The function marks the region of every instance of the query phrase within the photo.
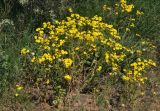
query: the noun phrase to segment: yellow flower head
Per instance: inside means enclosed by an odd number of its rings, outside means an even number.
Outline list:
[[[21,55],[25,56],[26,55],[29,53],[29,50],[25,48],[22,48],[21,51]]]
[[[23,89],[23,86],[19,85],[16,85],[16,89],[19,91]]]
[[[137,9],[136,15],[139,16],[143,15],[144,13],[138,10]]]
[[[68,10],[71,14],[73,12],[72,8],[69,8]]]
[[[106,11],[107,9],[107,5],[104,5],[103,7],[103,11]]]
[[[20,95],[17,93],[14,95],[17,97]]]
[[[98,66],[97,71],[101,71],[102,70],[102,66]]]
[[[71,76],[67,74],[67,75],[64,76],[64,79],[68,81],[69,81],[73,78]]]
[[[80,49],[81,48],[77,47],[75,49],[76,51]]]
[[[31,62],[35,62],[36,61],[36,57],[34,55],[31,60]]]
[[[50,82],[49,78],[48,80],[47,78],[46,84],[49,84]]]
[[[125,0],[120,0],[121,5],[122,9],[122,13],[123,12],[125,11],[129,13],[132,12],[132,11],[134,7],[134,5],[133,4],[127,5],[127,1]]]
[[[124,75],[123,74],[122,79],[126,81],[130,80],[130,78]]]
[[[47,27],[47,23],[45,21],[43,24],[43,28],[46,28]]]
[[[67,59],[63,59],[63,63],[67,69],[68,68],[71,67],[71,66],[73,62],[70,58],[65,58]]]

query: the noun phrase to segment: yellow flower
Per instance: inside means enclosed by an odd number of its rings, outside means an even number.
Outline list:
[[[109,63],[109,60],[110,56],[108,52],[106,52],[105,57],[106,63]]]
[[[65,40],[60,40],[59,47],[62,46],[65,42]]]
[[[143,15],[144,13],[138,10],[137,9],[136,15],[139,16]]]
[[[129,32],[131,30],[128,28],[126,28],[126,32]]]
[[[102,70],[102,66],[98,66],[97,71],[101,71]]]
[[[72,8],[69,8],[68,10],[71,14],[73,12]]]
[[[49,84],[50,82],[49,78],[48,80],[47,78],[46,84]]]
[[[128,81],[130,80],[130,78],[124,75],[122,77],[123,80]]]
[[[64,79],[68,81],[69,81],[73,78],[71,76],[67,74],[67,75],[64,76]]]
[[[129,4],[126,8],[126,10],[128,13],[131,12],[134,7],[134,5],[132,3],[130,6]]]
[[[46,28],[47,27],[47,23],[45,21],[43,24],[43,28]]]
[[[31,62],[35,62],[36,58],[34,55],[33,58],[32,57]]]
[[[104,5],[103,7],[103,11],[106,11],[107,7],[107,5]]]
[[[65,58],[67,59],[63,59],[63,62],[66,68],[72,67],[71,66],[73,62],[70,58]]]
[[[103,7],[103,11],[109,10],[110,12],[111,8],[109,7],[106,6],[108,5],[104,5]]]
[[[85,55],[87,55],[87,52],[85,51],[82,53]]]
[[[143,92],[141,92],[141,95],[144,96],[146,94]]]
[[[81,48],[77,47],[75,49],[76,51],[80,49]]]
[[[20,95],[17,93],[14,95],[17,97]]]
[[[133,23],[129,26],[134,27],[135,27],[135,24]]]
[[[41,30],[41,28],[37,28],[36,30],[37,32]]]
[[[44,31],[39,31],[39,34],[42,35],[44,34]]]
[[[136,32],[136,36],[140,37],[141,35],[137,33]]]
[[[21,55],[25,56],[25,55],[29,53],[29,50],[25,48],[21,49]]]
[[[141,53],[142,55],[142,51],[140,50],[136,50],[136,53],[140,55]]]
[[[127,5],[127,1],[125,0],[121,0],[120,2],[121,4],[122,10],[123,8],[122,12],[126,11],[127,12],[129,13],[133,10],[134,6],[133,4]]]
[[[157,94],[154,90],[153,95],[157,95]]]
[[[64,55],[68,54],[68,52],[64,50],[61,50],[61,54]]]
[[[23,86],[19,85],[16,85],[17,88],[15,88],[19,91],[23,89]]]

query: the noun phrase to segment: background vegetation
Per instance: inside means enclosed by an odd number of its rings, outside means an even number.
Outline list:
[[[114,9],[116,3],[120,2],[117,0],[46,0],[42,1],[38,0],[0,0],[0,70],[0,108],[2,111],[23,110],[51,110],[55,109],[66,110],[87,110],[135,110],[135,111],[140,110],[156,110],[158,111],[159,107],[160,81],[159,72],[160,50],[159,52],[160,44],[160,6],[159,8],[160,2],[159,0],[147,0],[143,1],[133,0],[128,0],[127,3],[130,4],[134,4],[134,12],[130,14],[125,14],[118,12],[118,16],[115,15],[116,13]],[[108,74],[99,78],[95,77],[94,81],[91,80],[85,87],[83,91],[77,91],[75,86],[72,86],[67,93],[66,98],[60,99],[55,97],[63,97],[64,93],[63,88],[59,87],[55,89],[43,87],[43,85],[37,86],[41,89],[24,89],[20,92],[24,95],[16,97],[15,95],[17,92],[16,85],[27,81],[30,76],[25,75],[33,74],[33,69],[31,68],[26,68],[28,64],[23,61],[20,52],[23,47],[33,47],[33,37],[35,36],[37,28],[42,26],[43,22],[50,22],[54,24],[57,20],[60,21],[64,19],[69,16],[68,8],[72,8],[73,12],[80,14],[81,16],[90,17],[97,15],[102,17],[104,23],[113,24],[113,27],[119,31],[122,38],[121,43],[126,46],[133,47],[137,50],[139,49],[144,50],[142,55],[147,58],[151,58],[157,63],[157,67],[152,68],[147,71],[147,77],[150,78],[146,83],[140,86],[135,85],[131,86],[113,78],[108,78]],[[131,22],[127,20],[129,16],[130,18],[136,18],[134,14],[137,10],[143,11],[144,13],[141,17],[137,18],[135,24],[134,22],[136,28],[131,28],[131,31],[127,37],[125,35],[126,27],[128,27]],[[48,102],[43,93],[47,93],[50,92],[56,100],[61,100],[62,102],[50,100]],[[42,98],[44,100],[38,99],[34,96],[29,96],[27,91],[33,95],[39,93],[38,98]],[[142,42],[151,44],[156,48],[152,48],[148,44],[144,46],[140,45]],[[75,81],[77,85],[81,81]],[[104,5],[106,5],[106,8],[104,12]],[[37,70],[34,73],[39,73]],[[59,94],[58,96],[55,94]]]

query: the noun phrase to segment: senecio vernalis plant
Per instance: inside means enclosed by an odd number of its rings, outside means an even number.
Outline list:
[[[73,70],[78,70],[80,67],[80,65],[85,67],[84,65],[86,60],[90,58],[94,59],[97,63],[97,70],[98,72],[103,69],[109,71],[110,75],[118,73],[123,71],[123,77],[122,75],[123,80],[133,82],[138,82],[143,83],[146,78],[143,76],[146,69],[156,65],[155,62],[150,59],[148,60],[138,57],[135,60],[127,61],[126,62],[128,55],[132,55],[133,51],[131,49],[124,46],[120,43],[121,39],[116,29],[111,25],[103,22],[101,17],[97,16],[90,18],[81,16],[78,14],[72,13],[71,16],[66,18],[66,20],[58,21],[53,25],[49,22],[44,22],[42,27],[36,28],[37,35],[34,36],[35,41],[37,48],[36,50],[31,50],[24,48],[21,51],[21,55],[25,57],[30,55],[30,62],[35,65],[37,64],[45,66],[47,68],[52,68],[55,64],[59,64],[59,67],[63,67],[64,71],[64,78],[71,79],[70,75],[74,77]],[[108,69],[103,68],[109,68]],[[97,57],[92,57],[95,56]]]
[[[38,27],[36,30],[36,34],[34,37],[34,48],[22,48],[21,53],[22,57],[25,58],[32,67],[32,68],[37,70],[42,69],[44,70],[46,74],[42,75],[43,80],[48,82],[45,84],[50,84],[54,83],[52,87],[56,87],[55,84],[64,85],[67,81],[67,85],[71,85],[71,81],[82,79],[82,84],[89,84],[89,80],[94,79],[94,76],[101,75],[105,75],[107,72],[111,77],[116,76],[120,76],[122,80],[130,83],[134,83],[143,84],[147,78],[145,74],[148,69],[157,65],[153,60],[143,58],[139,53],[141,49],[135,50],[125,46],[121,42],[121,37],[118,32],[113,26],[112,24],[108,24],[102,21],[102,17],[96,15],[91,18],[82,16],[76,13],[73,13],[70,8],[70,15],[65,20],[57,21],[53,24],[49,22],[44,22],[42,27]],[[134,7],[133,5],[129,5],[123,0],[121,0],[120,5],[125,13],[125,10],[127,13],[131,12]],[[137,12],[139,15],[143,12]],[[85,75],[87,77],[81,77]],[[56,83],[54,82],[56,78]],[[39,79],[37,76],[37,80]]]

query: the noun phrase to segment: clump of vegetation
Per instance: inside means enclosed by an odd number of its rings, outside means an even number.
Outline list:
[[[122,39],[117,30],[110,24],[104,23],[102,17],[97,16],[97,15],[91,18],[85,17],[75,13],[73,13],[72,9],[69,9],[71,15],[65,18],[67,20],[55,21],[54,25],[49,22],[44,22],[42,27],[36,29],[37,34],[34,37],[34,45],[31,47],[21,49],[21,54],[24,60],[24,65],[26,65],[27,71],[31,73],[29,78],[32,85],[44,83],[44,87],[50,85],[53,90],[60,89],[62,90],[57,90],[52,99],[54,102],[54,98],[58,98],[58,100],[70,91],[72,90],[73,83],[70,81],[82,81],[77,87],[80,92],[93,81],[95,77],[100,77],[100,75],[104,75],[107,73],[112,77],[121,79],[121,81],[126,81],[130,83],[130,84],[134,83],[143,84],[148,79],[145,75],[146,70],[157,65],[153,60],[144,58],[140,53],[143,51],[141,49],[137,50],[133,48],[129,48],[125,46],[121,43]],[[129,13],[132,11],[131,8],[122,2],[121,1],[122,13],[125,9]]]
[[[136,109],[139,105],[138,101],[148,96],[153,98],[154,96],[158,95],[154,88],[159,86],[155,75],[158,62],[156,61],[157,49],[158,35],[157,31],[153,34],[149,34],[155,39],[151,39],[144,31],[148,33],[154,29],[152,28],[144,27],[148,18],[144,4],[150,2],[143,2],[140,7],[138,1],[129,1],[125,0],[113,1],[106,0],[100,1],[96,0],[78,1],[54,1],[48,0],[42,3],[45,5],[43,7],[39,1],[17,0],[11,8],[20,6],[23,11],[17,11],[16,16],[12,18],[12,11],[10,10],[2,17],[2,21],[0,24],[2,33],[0,34],[2,42],[0,49],[0,65],[1,63],[0,70],[3,75],[0,79],[3,82],[0,82],[0,93],[3,95],[5,91],[7,96],[7,90],[13,92],[10,99],[14,100],[14,103],[26,104],[29,102],[37,104],[46,103],[51,106],[55,106],[56,107],[69,104],[67,100],[70,94],[81,94],[94,96],[97,105],[101,108],[101,107],[113,110],[131,110]],[[23,18],[21,22],[21,26],[18,25],[19,16]],[[159,27],[154,22],[152,27]],[[4,0],[2,5],[6,6]],[[159,15],[155,15],[154,20]],[[31,6],[33,5],[37,6],[34,8]],[[56,11],[53,8],[57,6]],[[5,23],[12,25],[11,27]],[[14,83],[12,85],[8,83]]]

